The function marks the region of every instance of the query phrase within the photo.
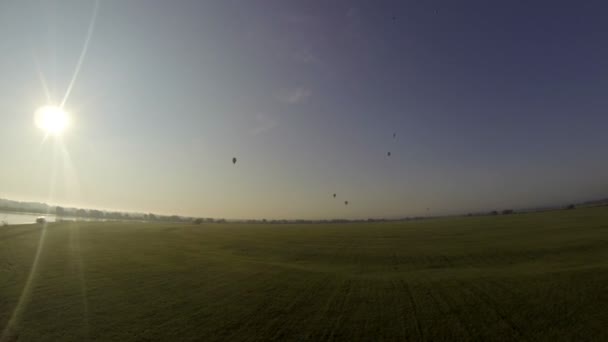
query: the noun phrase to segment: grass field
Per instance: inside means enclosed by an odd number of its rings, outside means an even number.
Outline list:
[[[370,223],[315,225],[255,225],[235,224],[181,225],[129,223],[52,223],[44,230],[38,226],[14,226],[0,229],[0,327],[3,341],[113,340],[118,341],[167,340],[171,341],[366,340],[454,341],[465,340],[490,341],[608,341],[608,207],[493,217],[452,218],[400,223]]]

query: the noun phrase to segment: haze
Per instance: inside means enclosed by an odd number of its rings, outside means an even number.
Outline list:
[[[554,2],[435,2],[177,1],[101,1],[89,44],[65,107],[72,122],[61,136],[46,138],[34,123],[34,111],[45,104],[62,102],[77,68],[96,3],[89,1],[19,1],[0,4],[0,95],[0,198],[43,201],[60,205],[225,218],[356,218],[446,214],[495,209],[534,207],[605,197],[608,187],[606,90],[608,86],[607,4],[600,2],[564,5]]]

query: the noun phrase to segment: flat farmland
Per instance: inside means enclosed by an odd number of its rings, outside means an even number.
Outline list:
[[[0,341],[81,341],[92,340],[135,341],[290,341],[294,340],[441,341],[608,341],[608,208],[600,207],[538,213],[477,217],[448,218],[406,222],[330,224],[194,224],[76,222],[0,227]]]

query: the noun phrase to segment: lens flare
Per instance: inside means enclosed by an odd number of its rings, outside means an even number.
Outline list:
[[[56,136],[60,135],[67,127],[69,124],[69,119],[68,115],[64,110],[59,107],[55,106],[43,106],[38,109],[35,114],[35,122],[37,126],[48,134]]]

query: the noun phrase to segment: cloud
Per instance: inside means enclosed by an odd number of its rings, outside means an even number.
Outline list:
[[[275,128],[279,125],[279,122],[265,114],[256,114],[255,118],[256,124],[251,130],[251,134],[255,136],[265,133]]]
[[[285,91],[278,96],[279,101],[289,104],[293,105],[302,103],[306,101],[312,94],[311,90],[307,88],[303,87],[298,87],[291,90]]]

